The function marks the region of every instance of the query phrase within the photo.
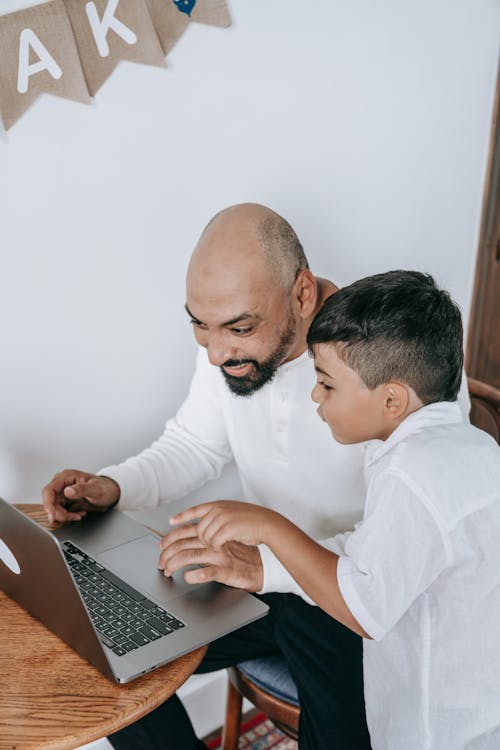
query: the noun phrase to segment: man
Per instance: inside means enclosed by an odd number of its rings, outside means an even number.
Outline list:
[[[315,538],[324,538],[349,529],[361,518],[364,491],[361,447],[332,443],[327,426],[318,419],[310,395],[315,381],[314,370],[307,353],[306,334],[316,311],[336,288],[331,282],[313,277],[296,234],[286,221],[267,207],[243,203],[220,212],[206,227],[192,255],[187,276],[187,309],[200,349],[189,395],[174,419],[168,421],[163,435],[141,454],[95,475],[70,469],[56,475],[42,493],[49,518],[61,521],[78,520],[88,511],[116,506],[120,509],[144,509],[180,497],[219,475],[224,465],[233,457],[240,473],[245,499],[275,508]],[[191,580],[214,579],[261,593],[271,609],[267,617],[211,644],[198,672],[212,671],[253,657],[282,653],[297,685],[301,704],[300,747],[306,750],[330,748],[369,748],[362,689],[361,639],[312,605],[266,547],[256,548],[233,543],[216,552],[179,533],[169,553],[177,568],[198,562],[206,566],[191,573]],[[109,738],[117,750],[141,749],[186,750],[205,747],[197,738],[176,695],[145,718]]]

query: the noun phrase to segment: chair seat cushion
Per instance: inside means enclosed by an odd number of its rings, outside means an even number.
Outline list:
[[[285,660],[279,654],[267,657],[258,658],[239,663],[238,667],[240,671],[259,687],[275,697],[298,706],[299,704],[297,689],[295,684],[288,670]]]

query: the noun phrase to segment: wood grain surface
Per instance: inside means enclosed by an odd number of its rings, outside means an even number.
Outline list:
[[[176,691],[194,671],[204,656],[205,646],[128,684],[116,685],[105,677],[0,590],[0,750],[68,750],[105,736],[135,721],[159,705]],[[19,505],[20,509],[42,525],[51,529],[41,505]]]

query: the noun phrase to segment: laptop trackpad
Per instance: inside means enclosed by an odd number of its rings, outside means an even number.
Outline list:
[[[167,578],[158,568],[158,564],[160,552],[158,547],[159,537],[148,534],[140,538],[101,553],[95,557],[105,566],[108,567],[128,584],[136,587],[153,598],[165,602],[178,596],[188,591],[193,591],[199,585],[192,585],[185,582],[183,578],[183,571],[176,572],[172,578]]]

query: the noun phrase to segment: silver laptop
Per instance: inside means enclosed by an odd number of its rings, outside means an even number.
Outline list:
[[[123,684],[213,640],[239,628],[265,615],[269,607],[251,594],[216,583],[193,585],[185,583],[181,571],[168,580],[157,568],[159,536],[115,509],[103,514],[89,514],[82,521],[65,526],[51,533],[0,498],[0,588],[110,679]]]

